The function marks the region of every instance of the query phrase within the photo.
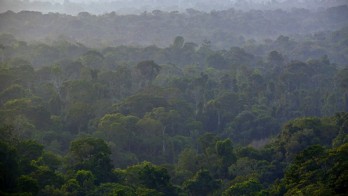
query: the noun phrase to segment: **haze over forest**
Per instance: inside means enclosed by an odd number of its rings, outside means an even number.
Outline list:
[[[0,0],[0,195],[79,196],[123,195],[138,196],[209,196],[213,195],[240,196],[347,195],[348,169],[348,6],[346,0],[274,0],[270,1],[188,0],[130,0],[58,1]]]
[[[152,10],[134,15],[121,15],[117,12],[109,12],[101,15],[85,12],[79,12],[76,16],[54,13],[44,13],[23,11],[16,14],[10,11],[2,13],[0,18],[1,32],[10,34],[24,41],[52,41],[64,39],[95,47],[100,47],[124,45],[141,46],[155,45],[162,47],[169,46],[176,36],[182,36],[189,42],[200,44],[206,41],[210,41],[213,48],[220,49],[227,49],[233,46],[241,46],[250,42],[257,41],[261,43],[268,39],[275,40],[279,35],[290,36],[300,40],[307,35],[320,32],[322,33],[342,27],[347,24],[347,5],[311,10],[301,8],[285,10],[278,9],[254,10],[240,10],[234,7],[225,10],[204,12],[191,8],[179,12]],[[335,3],[331,1],[322,1],[322,5],[328,6]],[[97,7],[95,4],[90,7]],[[103,7],[108,7],[102,4]]]
[[[290,10],[294,8],[304,8],[313,10],[342,5],[347,4],[347,1],[343,0],[218,0],[214,1],[208,0],[54,0],[50,1],[44,0],[0,0],[0,12],[11,10],[17,12],[23,10],[39,11],[44,13],[53,12],[65,13],[75,15],[81,12],[88,12],[92,14],[105,14],[113,11],[119,14],[139,14],[145,11],[150,12],[154,10],[169,11],[174,11],[185,12],[186,9],[192,8],[196,10],[209,12],[215,10],[225,10],[232,7],[236,9],[246,10],[257,9],[262,10],[277,9]]]

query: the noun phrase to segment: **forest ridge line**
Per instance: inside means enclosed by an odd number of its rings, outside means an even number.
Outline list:
[[[223,49],[227,49],[233,46],[242,46],[254,41],[262,42],[268,39],[276,39],[279,35],[290,36],[294,36],[308,34],[313,34],[317,32],[334,31],[344,27],[348,25],[348,7],[345,5],[316,11],[312,11],[304,9],[296,9],[288,11],[280,10],[259,10],[241,11],[233,9],[219,11],[205,12],[189,9],[184,13],[155,10],[151,12],[145,12],[139,15],[119,15],[114,12],[97,16],[85,12],[81,12],[76,16],[54,13],[43,14],[39,12],[23,11],[16,13],[9,11],[0,14],[0,33],[9,33],[21,40],[28,41],[39,41],[56,40],[60,38],[81,43],[88,46],[95,47],[103,47],[124,45],[143,46],[155,45],[161,47],[166,47],[170,45],[174,37],[181,36],[188,40],[199,44],[206,40],[211,41],[213,48]]]

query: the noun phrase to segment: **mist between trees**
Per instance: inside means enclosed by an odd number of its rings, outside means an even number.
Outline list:
[[[119,15],[111,13],[96,16],[85,12],[74,16],[54,13],[42,14],[37,12],[23,11],[17,13],[10,11],[0,14],[0,195],[198,195],[346,195],[348,145],[347,140],[348,124],[348,10],[347,6],[337,6],[315,11],[300,9],[290,11],[274,10],[262,10],[239,11],[232,9],[207,13],[202,11],[189,10],[185,13],[161,11],[155,11],[138,15]]]

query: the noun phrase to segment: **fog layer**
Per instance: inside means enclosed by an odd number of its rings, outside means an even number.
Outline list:
[[[202,11],[221,10],[231,8],[246,10],[255,9],[290,9],[295,8],[318,9],[347,4],[347,0],[251,0],[247,1],[241,0],[221,0],[217,1],[205,0],[145,0],[93,0],[85,1],[71,0],[39,1],[17,0],[0,0],[0,12],[4,12],[8,10],[18,11],[25,10],[39,11],[44,13],[55,12],[71,14],[75,15],[83,11],[95,14],[101,14],[114,11],[120,14],[141,13],[145,11],[161,10],[166,11],[185,11],[185,9],[191,8]]]
[[[102,15],[93,15],[86,12],[82,12],[75,16],[54,13],[44,14],[37,12],[24,11],[17,13],[10,11],[0,14],[0,33],[7,33],[25,41],[35,41],[63,39],[84,44],[88,46],[95,47],[126,45],[141,46],[156,45],[161,47],[165,47],[171,44],[173,39],[177,36],[183,36],[186,40],[200,44],[207,41],[211,42],[213,47],[218,48],[229,48],[232,46],[239,46],[258,41],[262,42],[266,39],[276,39],[280,35],[288,36],[291,35],[295,36],[337,30],[348,25],[348,6],[339,6],[317,11],[313,11],[304,9],[295,9],[290,11],[276,10],[259,10],[241,11],[234,9],[220,11],[204,12],[193,9],[187,9],[185,13],[158,11],[147,12],[139,15],[119,15],[114,12]]]

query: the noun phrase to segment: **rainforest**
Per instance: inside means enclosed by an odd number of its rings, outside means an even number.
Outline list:
[[[348,6],[345,1],[322,1],[315,7],[289,7],[292,1],[259,2],[253,10],[240,2],[222,1],[213,9],[189,7],[200,3],[194,0],[183,9],[174,7],[159,9],[143,11],[144,6],[137,8],[139,13],[130,13],[82,11],[78,13],[43,12],[43,5],[60,8],[79,5],[79,2],[50,3],[17,0],[13,2],[2,0],[0,4],[8,6],[21,5],[20,9],[0,12],[0,195],[81,196],[117,195],[124,196],[164,196],[187,195],[191,196],[244,195],[266,196],[281,195],[347,195],[348,189]],[[108,5],[117,6],[117,1],[83,4],[78,8]],[[300,5],[314,5],[313,0],[307,0]]]

